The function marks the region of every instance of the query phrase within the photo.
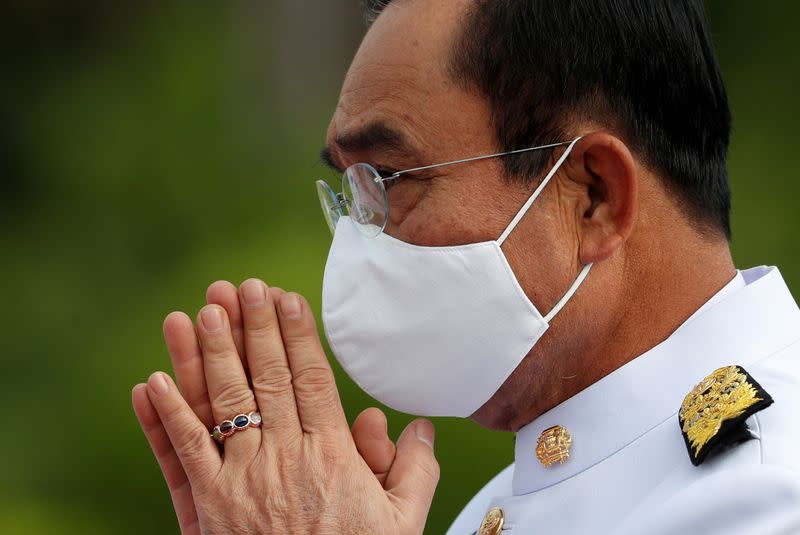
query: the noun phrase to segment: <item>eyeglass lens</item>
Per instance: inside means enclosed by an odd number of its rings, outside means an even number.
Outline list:
[[[339,219],[343,215],[349,215],[353,223],[366,237],[375,237],[383,231],[387,220],[388,208],[388,197],[379,173],[371,166],[367,164],[359,163],[348,168],[343,175],[342,182],[342,193],[339,197],[323,180],[317,181],[317,190],[324,218],[333,234]]]
[[[388,206],[386,191],[380,180],[380,175],[373,167],[367,164],[356,164],[347,169],[343,178],[343,190],[344,196],[349,202],[350,216],[361,232],[368,236],[373,237],[382,232],[387,218]]]
[[[337,196],[327,183],[321,180],[317,180],[316,185],[321,208],[326,222],[332,234],[334,233],[336,225],[339,219],[343,215],[343,211]]]

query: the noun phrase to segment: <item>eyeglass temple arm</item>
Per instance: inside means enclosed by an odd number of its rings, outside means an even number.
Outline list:
[[[375,182],[382,182],[395,179],[399,177],[403,174],[459,164],[482,160],[517,154],[532,151],[558,147],[571,144],[570,141],[546,145],[493,154],[474,157],[443,163],[408,169],[396,172],[387,177],[376,177]]]

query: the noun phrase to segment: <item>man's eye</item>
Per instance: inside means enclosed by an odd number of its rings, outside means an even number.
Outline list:
[[[392,188],[395,184],[403,179],[403,174],[397,177],[391,178],[396,171],[383,169],[376,169],[381,177],[385,179],[390,178],[388,180],[383,180],[383,185],[387,191]]]

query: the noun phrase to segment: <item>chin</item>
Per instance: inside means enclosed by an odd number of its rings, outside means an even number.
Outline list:
[[[512,407],[499,403],[492,398],[469,417],[475,422],[482,427],[496,431],[509,432],[516,432],[522,425],[514,421],[515,412]]]

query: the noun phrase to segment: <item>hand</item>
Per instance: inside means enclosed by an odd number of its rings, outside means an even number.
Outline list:
[[[321,347],[307,303],[297,295],[267,289],[263,282],[251,280],[242,285],[237,300],[232,285],[214,285],[209,290],[209,300],[222,302],[205,307],[198,318],[196,334],[189,318],[175,313],[165,320],[165,335],[187,403],[166,374],[155,373],[147,384],[134,388],[134,406],[170,487],[182,532],[234,533],[247,532],[272,533],[421,533],[438,478],[438,466],[432,452],[433,428],[428,421],[414,421],[402,434],[395,448],[386,435],[385,417],[375,408],[364,412],[355,422],[352,434],[348,430],[331,371]],[[211,424],[259,408],[264,420],[262,428],[238,432],[225,441],[223,459],[207,433]],[[253,388],[249,387],[241,355],[249,367]],[[252,295],[262,296],[262,303],[247,298]]]

